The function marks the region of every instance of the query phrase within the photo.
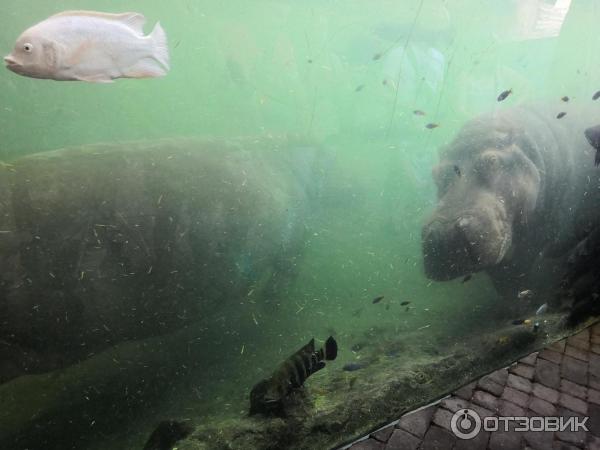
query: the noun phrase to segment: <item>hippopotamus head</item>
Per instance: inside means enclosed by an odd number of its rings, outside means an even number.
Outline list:
[[[438,204],[422,228],[422,238],[425,272],[428,278],[442,281],[490,268],[501,263],[510,253],[516,229],[527,222],[535,207],[540,189],[541,177],[535,150],[519,125],[500,116],[487,116],[470,122],[462,129],[452,143],[442,151],[439,164],[434,167],[432,172],[438,191]]]

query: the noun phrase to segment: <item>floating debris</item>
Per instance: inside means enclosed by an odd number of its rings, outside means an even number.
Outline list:
[[[391,309],[390,308],[390,304],[387,304],[385,308],[387,310]]]
[[[301,387],[306,379],[315,372],[324,368],[326,360],[334,360],[337,356],[337,343],[331,335],[326,341],[323,348],[315,350],[314,338],[308,343],[284,361],[270,377],[261,381],[254,386],[250,393],[250,415],[259,413],[283,415],[283,400],[293,389]]]
[[[517,298],[520,299],[528,299],[533,297],[534,295],[533,291],[528,289],[526,290],[521,291],[517,294]]]
[[[556,117],[558,119],[560,119],[564,117],[564,115],[565,117],[567,113],[565,112],[559,112]]]
[[[401,306],[405,306],[410,304],[412,302],[410,301],[404,301],[400,303]]]
[[[359,92],[363,90],[365,86],[364,84],[360,84],[362,85],[359,85],[355,88],[355,92]]]
[[[378,52],[379,53],[375,53],[372,58],[373,61],[377,61],[377,60],[381,59],[382,55],[382,53]]]
[[[471,281],[472,275],[473,274],[470,274],[466,275],[463,279],[461,283],[465,283],[469,281],[470,279]]]
[[[434,129],[440,126],[438,125],[440,124],[434,123],[428,123],[425,127],[428,129]]]
[[[378,303],[385,298],[384,297],[383,295],[381,296],[375,297],[372,301],[373,304],[377,304]]]
[[[314,63],[313,62],[313,60],[311,59],[307,59],[307,63],[310,64]]]
[[[598,91],[593,95],[592,100],[598,100],[596,99],[600,98],[600,90]]]
[[[540,323],[539,322],[535,322],[533,327],[533,331],[537,333],[539,329],[540,325]]]
[[[407,312],[411,309],[410,308],[408,305],[405,309],[405,312]]]
[[[500,102],[504,100],[511,94],[512,94],[512,89],[511,89],[503,91],[497,98],[497,101]]]
[[[453,167],[454,171],[458,177],[461,177],[462,175],[460,169],[457,165],[454,165]]]
[[[545,314],[548,309],[548,305],[549,304],[545,303],[542,305],[537,309],[535,314],[538,315]]]
[[[417,330],[421,330],[426,329],[430,327],[430,324],[423,326],[417,329]]]
[[[564,102],[569,102],[569,100],[570,100],[568,96],[565,96],[561,97],[561,100]]]
[[[413,113],[414,115],[421,116],[425,116],[425,112],[421,110],[414,110]]]

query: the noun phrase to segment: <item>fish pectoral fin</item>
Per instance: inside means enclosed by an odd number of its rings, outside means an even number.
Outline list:
[[[95,76],[87,76],[89,77],[81,76],[77,76],[75,80],[82,81],[93,83],[104,83],[102,84],[110,83],[114,83],[114,80],[110,78],[107,78],[106,75],[99,75]]]
[[[166,75],[167,71],[155,60],[151,58],[144,58],[132,66],[125,70],[123,76],[129,78],[148,78],[161,77]]]

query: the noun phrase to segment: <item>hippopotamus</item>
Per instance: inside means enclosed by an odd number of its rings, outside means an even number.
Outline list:
[[[422,228],[422,243],[425,275],[432,280],[445,281],[477,272],[486,272],[501,295],[514,297],[521,289],[551,289],[555,279],[558,284],[568,253],[600,223],[600,170],[594,166],[595,150],[584,136],[584,130],[595,122],[591,115],[569,113],[561,119],[557,119],[557,110],[547,105],[499,109],[468,121],[449,145],[441,151],[439,163],[433,169],[432,174],[437,187],[438,203]]]

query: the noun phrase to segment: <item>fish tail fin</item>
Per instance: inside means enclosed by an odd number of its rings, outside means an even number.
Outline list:
[[[170,59],[167,38],[166,33],[158,21],[153,30],[149,36],[151,39],[153,45],[152,50],[152,57],[162,65],[165,70],[165,73],[170,70]]]
[[[321,350],[323,354],[323,359],[328,360],[335,360],[337,356],[337,343],[331,335],[326,341],[324,346]]]

